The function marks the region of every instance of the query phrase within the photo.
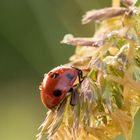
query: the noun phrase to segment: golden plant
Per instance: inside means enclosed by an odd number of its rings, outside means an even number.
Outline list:
[[[138,110],[140,106],[140,8],[138,4],[134,6],[133,0],[129,0],[130,4],[127,0],[122,0],[126,7],[119,7],[119,1],[113,0],[113,7],[90,11],[83,17],[82,22],[84,24],[94,21],[96,22],[97,28],[95,33],[93,37],[89,38],[78,38],[71,35],[66,35],[62,42],[67,44],[76,46],[75,54],[71,57],[68,65],[84,69],[84,74],[85,78],[76,91],[78,96],[76,100],[76,105],[71,107],[70,102],[70,94],[63,100],[59,106],[54,109],[48,111],[47,116],[44,122],[42,123],[40,132],[37,136],[38,140],[40,140],[45,133],[47,138],[47,139],[60,140],[86,140],[84,139],[99,140],[112,139],[121,133],[125,135],[126,140],[131,140],[132,133],[132,129],[134,124],[134,117]]]

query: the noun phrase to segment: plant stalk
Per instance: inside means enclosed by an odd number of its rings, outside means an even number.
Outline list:
[[[120,0],[112,0],[112,7],[120,7]]]

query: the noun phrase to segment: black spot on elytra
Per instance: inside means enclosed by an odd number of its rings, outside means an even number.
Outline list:
[[[53,78],[57,78],[59,75],[58,73],[54,73],[49,77]]]
[[[62,95],[62,92],[59,90],[54,90],[53,95],[56,97],[58,97]]]
[[[73,78],[73,76],[69,73],[65,75],[67,76],[66,77],[70,80],[74,79]]]

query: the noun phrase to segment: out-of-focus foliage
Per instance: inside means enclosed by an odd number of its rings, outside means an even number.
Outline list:
[[[113,8],[109,8],[95,11],[91,11],[89,17],[89,12],[84,18],[84,23],[93,21],[98,20],[97,27],[94,37],[88,38],[75,38],[71,35],[67,35],[62,42],[73,45],[77,45],[76,51],[74,55],[70,58],[70,64],[77,67],[82,68],[80,69],[87,68],[91,71],[90,72],[84,71],[85,77],[81,85],[77,90],[77,94],[79,94],[79,102],[74,106],[70,106],[70,96],[64,99],[64,101],[59,105],[57,109],[48,111],[46,120],[42,123],[41,127],[41,131],[38,135],[38,140],[40,140],[45,133],[48,139],[60,140],[58,139],[65,140],[67,139],[72,140],[86,140],[84,139],[99,140],[112,139],[121,134],[124,135],[126,140],[132,140],[132,131],[134,123],[134,118],[140,106],[140,37],[140,11],[139,7],[132,7],[129,9],[122,8],[118,9],[114,8],[114,14],[113,12]],[[112,14],[107,12],[112,10]],[[102,18],[103,15],[107,15],[105,16]]]

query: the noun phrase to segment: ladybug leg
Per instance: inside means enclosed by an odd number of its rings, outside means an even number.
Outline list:
[[[78,71],[78,76],[79,82],[80,84],[83,80],[83,73],[79,68]]]
[[[79,97],[78,88],[76,86],[75,88],[71,88],[70,90],[71,94],[70,104],[73,106],[75,106],[79,101]]]
[[[82,70],[79,69],[75,67],[71,67],[77,70],[79,83],[81,83],[83,80],[83,74]]]
[[[68,91],[72,93],[73,92],[73,88],[69,88],[71,89]]]

